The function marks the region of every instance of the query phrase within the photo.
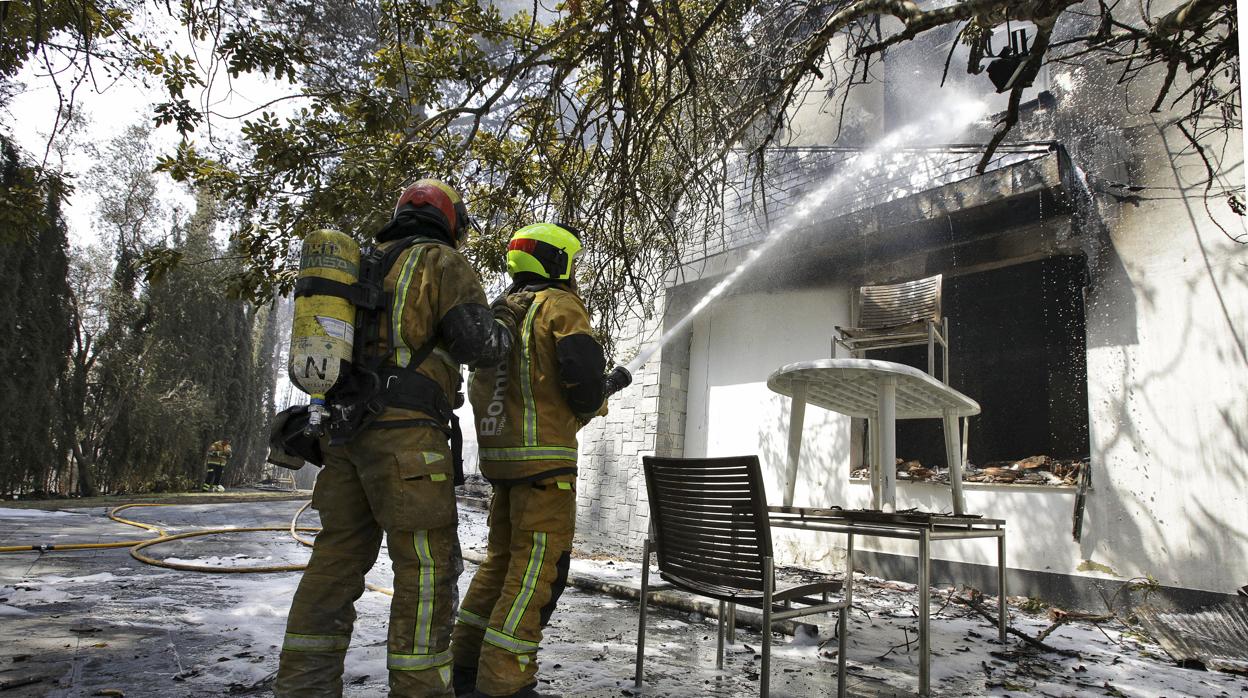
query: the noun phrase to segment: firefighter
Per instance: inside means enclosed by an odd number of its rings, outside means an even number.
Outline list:
[[[605,398],[613,388],[604,380],[605,354],[592,334],[587,309],[575,289],[573,263],[582,246],[577,232],[568,226],[545,223],[528,226],[512,235],[505,262],[513,283],[507,293],[528,309],[509,357],[473,372],[469,389],[478,441],[481,472],[493,485],[487,553],[461,605],[452,643],[456,695],[489,696],[536,696],[537,650],[543,631],[565,586],[576,517],[577,431],[596,415],[605,413]]]
[[[394,571],[394,591],[388,631],[389,682],[392,696],[452,696],[449,644],[461,565],[454,488],[454,457],[448,441],[453,395],[461,402],[460,367],[496,363],[509,352],[515,321],[503,303],[492,313],[476,274],[459,250],[470,228],[464,203],[453,189],[437,180],[420,180],[406,189],[399,198],[391,222],[376,234],[378,249],[392,252],[405,245],[384,273],[384,304],[371,324],[357,320],[358,363],[368,363],[380,396],[369,411],[380,412],[352,433],[331,432],[318,443],[323,464],[312,495],[323,525],[291,606],[275,687],[276,697],[341,696],[344,661],[355,617],[354,602],[363,592],[365,575],[375,562],[384,531]],[[347,398],[328,395],[331,407]],[[338,404],[335,409],[348,414],[353,406]]]
[[[206,473],[205,480],[202,486],[202,491],[225,491],[221,482],[223,473],[226,465],[232,454],[232,450],[229,438],[224,438],[212,443],[208,450],[206,458]]]

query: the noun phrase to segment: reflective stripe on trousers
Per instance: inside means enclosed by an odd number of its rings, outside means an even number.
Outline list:
[[[488,627],[488,619],[476,614],[461,607],[458,617],[458,621],[470,626],[484,630]]]
[[[532,546],[527,567],[520,592],[514,600],[503,627],[503,631],[509,634],[515,633],[531,599],[541,570],[546,550],[547,533],[534,531],[532,535]]]
[[[388,653],[387,658],[387,666],[389,670],[410,671],[418,671],[447,666],[452,662],[452,656],[449,649],[445,651],[429,654],[410,654]]]
[[[419,560],[419,586],[417,611],[413,644],[415,656],[422,656],[428,653],[432,642],[432,621],[436,599],[435,577],[436,565],[429,546],[428,530],[422,530],[415,533],[413,537],[413,544]]]
[[[490,644],[510,652],[517,654],[532,654],[537,652],[539,648],[539,643],[524,640],[491,628],[487,628],[484,637],[484,641]]]

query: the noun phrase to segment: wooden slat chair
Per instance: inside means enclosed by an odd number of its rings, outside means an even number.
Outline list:
[[[838,344],[849,350],[852,356],[860,357],[865,351],[928,344],[928,374],[935,377],[935,344],[942,346],[942,381],[949,383],[949,334],[947,318],[942,316],[941,301],[942,274],[929,277],[896,284],[859,287],[858,292],[858,304],[855,327],[835,327],[839,336],[833,339],[833,357]]]
[[[723,668],[725,615],[732,603],[762,610],[762,663],[759,695],[768,697],[772,622],[831,611],[839,611],[838,696],[846,696],[847,602],[828,602],[827,594],[840,592],[843,583],[835,579],[776,591],[768,511],[758,459],[754,456],[695,459],[646,457],[643,462],[651,512],[651,530],[643,549],[641,599],[635,681],[638,688],[642,685],[651,550],[657,552],[659,575],[676,588],[719,601],[717,668]]]

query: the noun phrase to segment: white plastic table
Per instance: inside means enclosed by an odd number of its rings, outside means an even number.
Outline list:
[[[930,696],[930,618],[931,542],[994,537],[997,541],[998,637],[1004,645],[1007,631],[1005,520],[964,515],[961,475],[963,463],[959,419],[980,413],[978,403],[916,368],[891,362],[860,359],[824,359],[785,365],[768,378],[769,389],[792,398],[784,502],[782,507],[769,507],[771,526],[847,534],[845,598],[852,601],[855,536],[912,540],[918,543],[918,569],[916,589],[919,597],[919,696]],[[872,443],[871,486],[874,511],[811,508],[792,506],[807,402],[845,415],[869,419]],[[897,419],[939,418],[943,420],[954,514],[893,513],[896,509],[895,425]]]
[[[804,425],[805,405],[809,404],[850,416],[868,419],[872,448],[871,477],[872,509],[895,512],[896,480],[896,419],[942,418],[944,430],[954,515],[963,515],[964,507],[961,476],[963,463],[961,436],[958,426],[960,418],[978,414],[981,408],[975,401],[917,368],[888,361],[847,359],[824,359],[789,364],[777,370],[768,378],[767,385],[773,391],[792,398],[788,440],[788,456],[783,505],[792,507]]]

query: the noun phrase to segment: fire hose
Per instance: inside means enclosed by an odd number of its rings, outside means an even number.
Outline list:
[[[288,531],[294,541],[311,548],[314,542],[298,533],[318,533],[320,528],[298,526],[298,520],[311,504],[310,499],[294,514],[288,526],[239,527],[202,529],[172,535],[155,525],[132,520],[117,515],[124,510],[140,507],[176,506],[167,504],[130,503],[117,506],[107,512],[107,517],[112,521],[139,528],[156,534],[155,538],[98,543],[38,544],[10,546],[0,546],[0,553],[33,552],[51,552],[128,547],[133,558],[146,564],[175,570],[218,574],[227,573],[239,574],[301,571],[307,569],[305,564],[220,567],[162,560],[146,554],[142,550],[158,545],[175,541],[206,536],[256,532]],[[366,582],[366,589],[393,596],[393,590]]]

